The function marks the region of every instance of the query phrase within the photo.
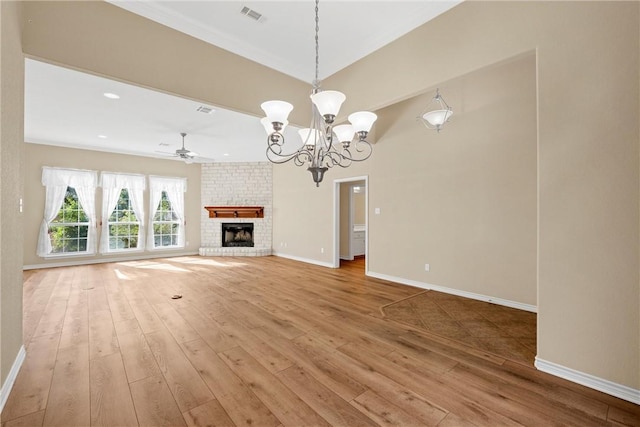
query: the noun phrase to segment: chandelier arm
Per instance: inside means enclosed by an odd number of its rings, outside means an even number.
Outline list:
[[[306,150],[299,152],[297,156],[295,156],[294,161],[294,163],[298,166],[302,166],[306,163],[311,163],[312,161],[313,155],[310,151]]]
[[[348,149],[344,149],[342,153],[335,153],[338,155],[338,160],[334,159],[334,164],[342,168],[346,168],[350,166],[351,165],[353,160],[351,157]],[[345,156],[343,153],[346,152],[349,155]]]
[[[283,164],[288,162],[292,160],[296,157],[295,155],[283,156],[276,153],[272,151],[268,148],[266,151],[266,155],[268,160],[272,163],[277,164]]]
[[[368,141],[364,140],[358,140],[354,145],[356,152],[361,153],[367,152],[366,157],[363,157],[365,158],[358,160],[354,160],[357,161],[362,161],[367,159],[371,156],[372,152],[372,147],[370,143]]]
[[[334,165],[342,166],[343,162],[346,160],[348,161],[349,159],[336,151],[332,151],[328,153],[326,157],[331,161],[331,166],[336,166]]]
[[[289,162],[293,160],[297,166],[302,166],[307,162],[311,162],[311,156],[309,152],[305,151],[297,152],[286,155],[282,155],[275,152],[271,150],[267,149],[266,154],[268,159],[271,163],[278,164],[283,164]]]
[[[308,151],[302,149],[295,152],[286,154],[282,154],[282,146],[284,142],[284,138],[283,137],[275,141],[271,139],[271,135],[267,137],[267,144],[266,155],[268,160],[273,163],[278,164],[282,164],[288,162],[297,158],[303,158],[309,159],[310,157]]]

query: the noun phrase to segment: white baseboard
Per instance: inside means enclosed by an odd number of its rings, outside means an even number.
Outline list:
[[[568,380],[619,398],[636,404],[640,404],[640,390],[619,384],[588,374],[565,367],[536,357],[534,366],[541,371]]]
[[[423,289],[436,291],[459,296],[481,301],[488,302],[508,307],[536,313],[537,311],[537,306],[504,299],[460,290],[421,282],[369,271],[365,275],[377,278],[407,285]]]
[[[307,263],[330,268],[335,268],[333,264],[312,259],[305,258],[273,251],[272,255],[293,260]]]
[[[24,265],[23,270],[73,266],[95,264],[104,263],[133,261],[160,258],[165,258],[185,256],[199,256],[198,250],[194,252],[160,252],[148,254],[135,255],[135,256],[106,257],[94,259],[77,260],[73,260],[51,263]]]
[[[16,357],[7,377],[0,390],[0,413],[1,413],[6,403],[15,381],[22,365],[25,359],[26,355],[25,347],[21,346]]]

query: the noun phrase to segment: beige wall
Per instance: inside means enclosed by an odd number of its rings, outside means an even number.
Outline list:
[[[107,261],[116,258],[120,259],[125,257],[136,258],[143,256],[166,256],[178,253],[197,253],[200,246],[200,212],[202,208],[200,201],[200,164],[189,164],[177,161],[66,148],[26,143],[26,159],[24,173],[25,201],[24,227],[24,262],[25,266],[90,261]],[[120,253],[109,255],[98,255],[89,257],[55,258],[40,258],[36,253],[39,229],[44,214],[45,188],[41,182],[42,166],[78,168],[98,171],[130,173],[187,178],[187,190],[185,194],[186,246],[183,251],[149,251],[128,255]],[[99,222],[101,217],[102,191],[98,188],[96,194],[96,210]],[[144,194],[146,212],[149,212],[148,189]],[[98,238],[101,233],[98,228]]]
[[[434,95],[433,91],[380,110],[377,128],[378,140],[369,183],[371,197],[370,206],[381,208],[381,214],[370,216],[370,234],[369,269],[374,272],[536,306],[536,116],[535,56],[531,54],[519,59],[477,71],[467,76],[440,85],[441,94],[456,109],[451,122],[439,133],[425,129],[416,119]],[[425,263],[430,263],[430,272],[425,272]]]
[[[16,2],[0,2],[0,195],[0,380],[3,386],[22,344],[22,248],[23,216],[19,211],[19,200],[24,195],[22,183],[23,153],[24,63],[21,47],[21,4]]]

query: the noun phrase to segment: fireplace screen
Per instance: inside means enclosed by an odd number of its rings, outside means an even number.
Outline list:
[[[222,247],[254,247],[253,235],[254,223],[222,223]]]

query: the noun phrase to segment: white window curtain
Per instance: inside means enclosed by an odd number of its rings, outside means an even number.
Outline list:
[[[185,240],[185,231],[184,194],[187,190],[187,182],[186,178],[175,178],[169,177],[149,176],[150,198],[150,229],[148,242],[149,248],[154,248],[153,220],[162,196],[162,191],[166,192],[174,212],[180,221],[180,225],[178,235],[178,246],[183,247]]]
[[[44,217],[41,225],[37,249],[37,254],[42,257],[50,255],[52,250],[51,241],[48,232],[50,224],[56,217],[63,203],[67,187],[75,188],[79,201],[89,220],[89,225],[87,243],[87,251],[82,254],[95,255],[96,235],[95,192],[97,181],[97,172],[86,170],[65,169],[49,167],[43,167],[42,182],[46,189]]]
[[[145,219],[144,212],[143,193],[146,188],[146,181],[144,175],[101,172],[101,186],[103,190],[102,219],[100,250],[101,254],[109,252],[109,227],[108,220],[115,208],[123,189],[127,189],[132,208],[136,217],[139,222],[138,235],[138,245],[137,250],[144,250],[144,229]]]

